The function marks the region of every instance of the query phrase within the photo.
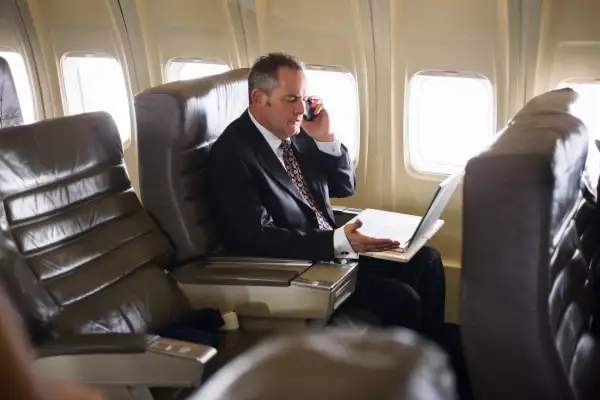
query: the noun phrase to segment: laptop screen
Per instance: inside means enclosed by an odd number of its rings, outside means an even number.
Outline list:
[[[411,241],[428,233],[438,221],[448,202],[455,190],[464,174],[464,169],[459,172],[450,176],[440,183],[434,196],[426,212],[410,240]]]

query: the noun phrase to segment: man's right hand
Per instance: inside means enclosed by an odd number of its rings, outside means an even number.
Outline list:
[[[399,246],[399,242],[388,239],[380,239],[366,236],[357,231],[362,227],[362,222],[358,219],[351,224],[344,226],[344,232],[351,246],[355,252],[376,252],[390,250]]]

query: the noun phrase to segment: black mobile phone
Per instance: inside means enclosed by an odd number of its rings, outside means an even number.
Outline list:
[[[304,119],[308,121],[311,121],[315,119],[316,117],[314,108],[312,108],[312,101],[308,99],[306,100],[305,101],[305,105],[306,111],[304,115]]]

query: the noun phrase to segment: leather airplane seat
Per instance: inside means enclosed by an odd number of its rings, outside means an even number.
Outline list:
[[[251,400],[300,399],[323,400],[371,399],[386,400],[449,400],[455,398],[455,378],[446,355],[436,346],[424,340],[412,331],[400,329],[385,331],[370,330],[366,332],[338,329],[279,337],[267,340],[236,358],[227,366],[215,374],[190,400],[221,400],[238,399]]]
[[[462,291],[460,320],[466,351],[466,357],[475,396],[482,399],[509,399],[584,400],[600,398],[600,355],[598,332],[592,329],[597,307],[593,292],[599,290],[593,271],[597,263],[598,247],[592,238],[595,234],[596,208],[582,181],[588,149],[588,136],[583,123],[570,112],[578,96],[571,88],[545,93],[534,98],[513,118],[490,147],[469,161],[466,167],[464,191]]]
[[[214,222],[207,205],[204,169],[208,153],[212,144],[229,124],[241,115],[248,106],[248,69],[237,69],[225,73],[193,80],[172,82],[146,90],[136,95],[135,102],[141,199],[144,206],[165,233],[176,250],[176,262],[171,273],[195,307],[213,307],[223,310],[236,310],[243,328],[266,330],[304,327],[308,321],[322,325],[339,305],[354,291],[357,263],[315,263],[305,260],[240,257],[226,254],[219,244]]]
[[[22,124],[23,120],[19,101],[13,77],[8,63],[4,58],[0,57],[0,129],[8,127]]]
[[[2,129],[0,140],[0,281],[26,323],[39,355],[35,366],[48,376],[130,390],[139,394],[150,387],[198,387],[205,365],[217,353],[214,348],[190,343],[170,341],[155,334],[191,311],[190,304],[171,277],[166,275],[163,268],[174,254],[171,245],[142,207],[131,186],[124,163],[122,143],[115,123],[107,113],[99,112],[43,121],[29,125]],[[187,348],[186,352],[177,352],[177,348]]]

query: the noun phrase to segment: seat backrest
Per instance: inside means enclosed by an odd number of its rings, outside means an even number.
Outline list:
[[[9,67],[8,63],[4,58],[0,57],[0,129],[8,127],[22,124],[23,120],[19,101],[13,77]]]
[[[437,347],[423,340],[411,331],[398,329],[386,332],[369,330],[363,333],[353,330],[332,329],[328,331],[290,335],[268,339],[235,359],[216,373],[190,400],[214,400],[237,399],[253,400],[288,399],[335,400],[358,399],[398,400],[442,400],[455,398],[455,378],[445,354]]]
[[[37,328],[50,330],[54,334],[109,332],[151,332],[162,327],[187,311],[189,306],[184,296],[161,268],[172,255],[173,249],[141,205],[131,186],[124,163],[121,140],[115,123],[107,113],[99,112],[43,121],[35,124],[4,129],[0,133],[0,275],[16,305]]]
[[[210,146],[230,123],[241,115],[248,105],[247,80],[249,69],[238,69],[221,74],[194,80],[173,82],[149,89],[136,95],[135,102],[137,125],[139,174],[142,203],[169,238],[175,249],[179,261],[196,258],[210,252],[217,246],[214,228],[207,207],[203,173]]]
[[[493,399],[589,399],[598,397],[599,352],[597,339],[590,329],[595,306],[592,294],[595,284],[590,266],[595,249],[583,250],[582,239],[594,226],[594,211],[582,194],[582,176],[587,155],[588,141],[585,125],[569,112],[578,95],[569,88],[543,94],[531,100],[512,120],[490,148],[468,162],[464,182],[463,243],[461,322],[469,371],[476,398]]]

